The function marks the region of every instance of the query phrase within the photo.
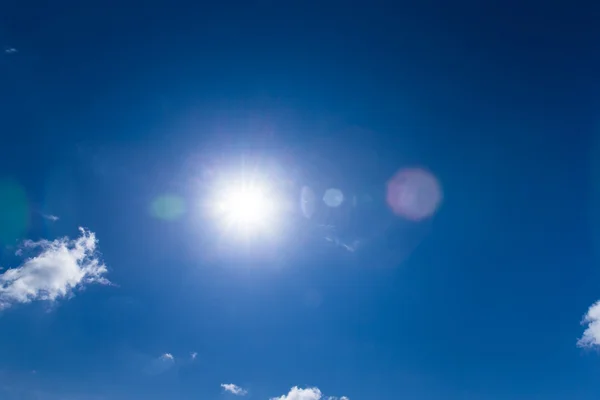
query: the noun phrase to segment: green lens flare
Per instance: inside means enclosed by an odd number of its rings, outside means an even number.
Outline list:
[[[0,180],[0,243],[11,244],[22,237],[28,229],[30,216],[27,196],[23,189],[16,182],[9,180]]]
[[[153,217],[164,220],[173,221],[180,218],[186,212],[184,200],[180,197],[175,195],[162,195],[153,200],[150,207],[150,212]]]

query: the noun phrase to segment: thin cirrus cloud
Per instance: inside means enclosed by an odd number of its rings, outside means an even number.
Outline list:
[[[60,218],[58,216],[50,214],[42,214],[42,216],[43,218],[52,222],[55,222],[59,220]]]
[[[582,323],[587,326],[582,337],[577,342],[578,346],[586,348],[600,347],[600,301],[598,301],[590,307],[585,316]]]
[[[324,397],[322,393],[319,389],[315,387],[309,388],[305,388],[293,387],[287,395],[283,395],[279,397],[270,398],[273,400],[349,400],[349,398],[345,396],[339,397],[339,398],[334,396]]]
[[[225,391],[238,396],[245,396],[248,392],[244,389],[234,384],[221,384],[221,386],[224,390]]]
[[[27,259],[17,267],[9,269],[0,274],[0,310],[8,308],[16,304],[29,303],[33,301],[46,301],[53,302],[72,295],[74,290],[89,284],[111,284],[106,278],[107,268],[100,259],[96,249],[98,242],[94,233],[83,228],[79,228],[80,236],[75,239],[65,237],[50,241],[46,240],[34,241],[24,241],[16,255],[22,255],[27,252],[37,252],[37,255]]]

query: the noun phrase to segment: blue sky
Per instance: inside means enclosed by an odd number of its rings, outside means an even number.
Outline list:
[[[593,305],[600,299],[598,191],[598,8],[588,4],[552,5],[535,2],[399,2],[367,6],[344,2],[162,2],[94,2],[3,2],[0,6],[1,84],[0,207],[0,398],[9,400],[204,399],[356,400],[361,399],[597,399],[600,392],[600,307]],[[222,194],[243,185],[262,183],[268,217],[249,227],[217,207]]]

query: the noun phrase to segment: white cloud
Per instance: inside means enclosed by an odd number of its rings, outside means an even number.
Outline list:
[[[50,221],[55,222],[59,220],[60,218],[58,216],[50,214],[42,214],[42,217]]]
[[[173,355],[169,353],[166,353],[153,360],[148,364],[144,370],[145,373],[151,375],[158,375],[163,373],[167,371],[172,368],[175,364],[175,359]]]
[[[24,251],[38,251],[37,256],[26,259],[19,267],[9,269],[0,274],[0,311],[18,303],[27,303],[38,300],[54,302],[59,299],[70,296],[75,289],[94,283],[107,284],[111,283],[103,276],[107,273],[107,269],[96,252],[97,240],[93,232],[80,227],[80,236],[72,240],[67,237],[57,239],[53,241],[42,240],[37,242],[31,241],[25,241],[17,254],[22,255]]]
[[[349,400],[349,398],[345,396],[339,397],[332,396],[324,397],[322,393],[319,389],[315,387],[303,389],[298,387],[293,387],[287,395],[283,395],[279,397],[271,398],[271,400]]]
[[[322,396],[321,391],[317,388],[308,388],[304,389],[297,387],[293,387],[287,395],[283,395],[279,397],[272,398],[271,400],[321,400]]]
[[[578,346],[583,347],[593,347],[600,346],[600,301],[598,301],[590,307],[582,322],[583,324],[587,324],[587,327],[582,337],[578,341]]]
[[[221,384],[221,387],[226,391],[235,395],[241,396],[245,396],[248,393],[247,390],[243,389],[240,387],[234,384]]]

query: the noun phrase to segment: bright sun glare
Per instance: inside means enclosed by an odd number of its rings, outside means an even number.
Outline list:
[[[259,184],[238,183],[219,191],[219,198],[216,204],[216,211],[219,217],[223,218],[227,228],[246,231],[253,231],[269,229],[273,228],[275,213],[277,206],[276,202],[271,198],[266,186]]]

